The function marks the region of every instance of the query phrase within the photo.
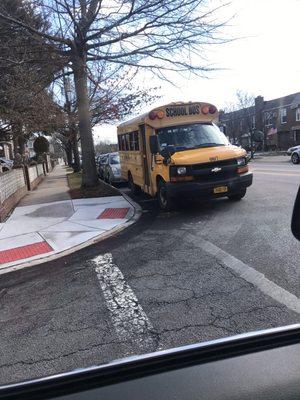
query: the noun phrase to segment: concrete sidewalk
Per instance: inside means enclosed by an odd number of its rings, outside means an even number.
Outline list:
[[[29,193],[19,204],[5,223],[0,224],[0,274],[13,270],[41,263],[73,252],[107,237],[133,223],[139,216],[139,206],[121,196],[115,196],[72,200],[69,195],[65,167],[57,166],[51,174],[46,178],[35,191]]]
[[[30,192],[19,202],[18,206],[23,206],[54,202],[59,201],[71,199],[68,192],[69,190],[66,174],[66,166],[57,165],[54,169],[39,185],[36,190]]]

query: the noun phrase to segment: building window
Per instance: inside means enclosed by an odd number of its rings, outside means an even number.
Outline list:
[[[287,112],[286,108],[282,108],[281,110],[280,108],[280,120],[281,124],[283,124],[287,122]]]
[[[252,129],[255,129],[256,127],[256,119],[254,114],[251,118],[251,121]]]
[[[296,109],[296,121],[298,121],[299,123],[300,119],[300,107],[299,107],[297,108]]]
[[[274,116],[273,112],[265,112],[264,116],[265,118],[265,126],[269,126],[273,125],[274,121]]]

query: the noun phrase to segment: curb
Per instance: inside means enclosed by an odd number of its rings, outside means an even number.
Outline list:
[[[6,268],[0,269],[0,275],[12,272],[30,267],[37,265],[43,264],[71,254],[82,249],[94,244],[98,243],[111,237],[124,230],[131,225],[138,221],[138,220],[142,214],[142,208],[136,203],[128,196],[119,190],[120,194],[131,204],[134,209],[134,214],[129,220],[122,224],[118,226],[99,236],[72,247],[68,249],[42,258],[29,261],[14,266],[10,266]]]

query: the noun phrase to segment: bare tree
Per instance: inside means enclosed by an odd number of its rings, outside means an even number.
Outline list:
[[[101,154],[114,152],[118,151],[118,144],[116,143],[111,143],[108,141],[102,140],[104,141],[101,141],[95,145],[95,150],[97,154]]]
[[[223,43],[224,39],[220,35],[220,30],[225,24],[216,20],[216,14],[221,5],[211,9],[207,0],[174,0],[170,1],[158,0],[35,0],[31,2],[52,24],[48,29],[38,29],[0,9],[0,16],[3,20],[26,29],[35,38],[39,36],[56,46],[55,53],[66,59],[66,64],[74,75],[78,111],[79,131],[81,139],[83,168],[83,185],[88,186],[94,185],[97,180],[88,88],[88,75],[94,73],[96,65],[110,64],[112,73],[122,67],[131,67],[137,70],[144,69],[149,70],[161,77],[166,77],[164,71],[189,72],[203,74],[213,69],[204,58],[206,46],[217,43]]]
[[[24,153],[26,138],[36,131],[49,133],[56,129],[57,124],[64,124],[64,119],[60,109],[54,102],[51,93],[45,89],[53,79],[56,72],[61,68],[61,64],[56,67],[56,60],[60,63],[57,57],[49,62],[49,56],[46,56],[45,51],[49,46],[42,37],[32,38],[31,34],[24,28],[12,24],[7,21],[1,21],[0,30],[0,116],[1,122],[0,137],[5,140],[14,140],[15,152]],[[22,21],[29,23],[37,29],[43,29],[47,23],[41,16],[35,15],[29,7],[20,0],[2,0],[1,9],[17,17]]]
[[[242,144],[246,143],[246,147],[250,147],[251,157],[252,159],[254,154],[255,148],[255,142],[258,137],[255,124],[256,119],[255,110],[255,96],[245,91],[241,90],[237,90],[236,95],[236,102],[228,104],[223,111],[225,111],[232,136],[235,142]]]
[[[133,84],[133,79],[134,75],[132,71],[115,71],[111,77],[111,69],[106,70],[103,65],[101,69],[92,75],[88,73],[88,89],[91,120],[92,127],[102,123],[113,123],[124,118],[134,110],[137,112],[147,104],[156,100],[160,97],[157,93],[160,88],[150,88],[146,87],[142,89]],[[64,147],[67,154],[68,164],[73,167],[75,172],[80,171],[80,162],[78,148],[78,141],[81,139],[78,131],[78,120],[77,105],[75,100],[74,85],[72,78],[63,71],[61,79],[55,81],[55,87],[60,88],[59,93],[55,98],[62,110],[66,115],[66,125],[64,129],[59,131],[68,139],[64,143]]]

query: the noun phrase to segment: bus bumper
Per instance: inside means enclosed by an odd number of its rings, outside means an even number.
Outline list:
[[[237,193],[251,185],[253,180],[253,176],[252,172],[248,172],[235,177],[212,182],[199,182],[195,181],[191,182],[180,182],[174,183],[170,182],[166,183],[167,190],[170,197],[175,198],[196,198],[211,198],[222,197]],[[227,191],[222,193],[214,193],[214,188],[227,187]]]

